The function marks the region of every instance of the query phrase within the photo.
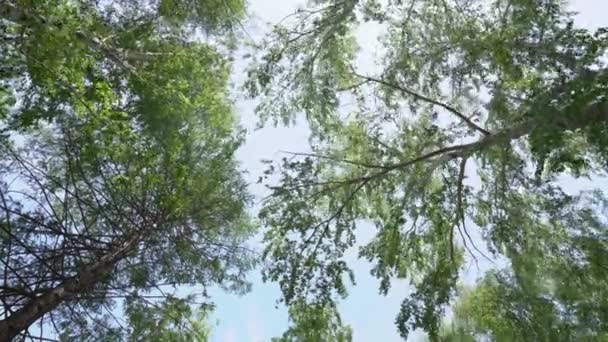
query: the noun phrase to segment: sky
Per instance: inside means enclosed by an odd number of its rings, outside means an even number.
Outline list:
[[[280,291],[277,285],[262,282],[257,269],[251,273],[250,278],[253,284],[252,291],[242,297],[213,289],[210,293],[217,307],[211,319],[213,326],[212,342],[254,342],[269,341],[271,337],[280,336],[288,325],[287,309],[275,303],[280,297]],[[354,328],[354,342],[381,341],[386,342],[401,341],[394,323],[401,302],[408,294],[408,286],[403,282],[394,284],[387,296],[378,295],[378,282],[369,275],[370,265],[366,262],[358,260],[352,252],[348,257],[357,279],[357,285],[349,289],[349,297],[340,304],[340,310],[344,322]],[[264,168],[260,161],[265,158],[275,160],[281,157],[280,150],[302,152],[308,149],[308,132],[305,124],[301,121],[292,127],[267,127],[256,131],[255,101],[245,99],[236,93],[236,109],[242,119],[243,126],[248,129],[247,141],[237,154],[243,168],[248,171],[247,179],[254,184]],[[298,0],[249,0],[250,18],[254,25],[248,24],[244,27],[253,39],[258,39],[264,30],[264,22],[275,23],[294,11],[303,2]],[[575,17],[577,26],[593,29],[602,26],[608,26],[608,0],[577,0],[571,2],[571,8],[580,14]],[[367,47],[374,46],[378,28],[367,28],[360,30],[357,38],[365,43]],[[359,59],[360,66],[365,72],[374,70],[373,57],[370,53]],[[372,226],[362,225],[358,232],[358,238],[365,239],[372,235]],[[262,186],[252,184],[251,190],[258,200],[265,194]],[[413,334],[408,341],[417,341],[421,339],[421,334]],[[482,275],[473,270],[467,276],[473,279]],[[567,188],[578,188],[582,184],[565,184]],[[237,84],[244,79],[236,74],[235,79]],[[237,59],[237,70],[239,65],[245,62]]]

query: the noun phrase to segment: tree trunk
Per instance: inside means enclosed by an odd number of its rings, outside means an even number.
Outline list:
[[[11,313],[9,317],[0,321],[0,342],[10,342],[23,331],[27,330],[29,326],[46,314],[52,311],[62,303],[75,295],[86,293],[93,285],[102,280],[110,274],[117,262],[124,258],[128,253],[140,240],[142,233],[138,232],[115,250],[103,256],[96,262],[86,266],[81,269],[76,276],[69,278],[53,289],[30,301],[17,311]]]

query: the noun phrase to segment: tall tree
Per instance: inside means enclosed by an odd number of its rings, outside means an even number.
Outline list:
[[[356,227],[364,221],[376,225],[375,237],[359,249],[359,255],[374,264],[372,273],[380,280],[381,293],[387,293],[394,278],[408,278],[416,290],[404,301],[395,323],[404,339],[414,329],[424,329],[432,340],[439,340],[444,311],[456,294],[463,264],[487,257],[508,262],[505,278],[499,282],[502,293],[513,293],[500,302],[515,308],[500,313],[511,324],[509,340],[543,340],[552,336],[551,330],[567,326],[571,333],[559,335],[567,340],[605,336],[608,309],[607,292],[608,269],[601,263],[608,255],[605,196],[600,190],[581,194],[563,191],[561,179],[599,176],[607,170],[608,105],[607,28],[593,32],[576,27],[562,0],[431,0],[425,1],[318,0],[299,10],[271,33],[261,57],[252,67],[247,87],[252,95],[263,97],[258,110],[263,120],[290,123],[302,112],[311,130],[311,153],[295,153],[271,168],[279,174],[279,184],[270,184],[272,193],[260,215],[267,228],[265,278],[279,283],[286,303],[333,302],[346,294],[346,279],[353,276],[343,253],[356,244]],[[370,23],[382,29],[377,73],[363,73],[357,61],[361,49],[354,35]],[[538,334],[517,334],[536,329]]]
[[[231,28],[244,12],[242,0],[89,1],[55,0],[42,1],[10,0],[0,4],[0,110],[3,133],[0,142],[0,212],[1,302],[0,341],[31,337],[33,323],[39,323],[38,331],[44,338],[113,340],[131,337],[135,340],[192,340],[206,336],[200,326],[187,324],[194,297],[176,298],[176,287],[182,285],[219,286],[239,292],[248,289],[243,273],[252,267],[252,255],[242,244],[254,230],[246,211],[249,198],[233,154],[242,141],[228,95],[229,62],[226,54],[234,37]],[[198,327],[196,335],[184,327]]]

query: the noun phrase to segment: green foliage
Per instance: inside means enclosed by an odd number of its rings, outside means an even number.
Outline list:
[[[242,245],[256,231],[247,213],[250,198],[233,154],[243,140],[228,95],[229,59],[220,40],[210,44],[192,35],[204,29],[210,39],[224,34],[244,12],[243,1],[223,1],[230,9],[215,1],[120,1],[110,2],[58,0],[39,1],[11,0],[0,3],[0,116],[3,135],[0,148],[2,231],[1,249],[3,285],[0,294],[4,310],[0,324],[0,340],[25,334],[30,324],[38,323],[45,331],[70,340],[103,340],[198,341],[208,339],[208,330],[190,306],[195,297],[179,299],[173,295],[180,285],[219,286],[238,293],[249,290],[244,274],[254,266],[254,255]],[[122,309],[128,321],[126,327],[120,318]]]
[[[271,342],[320,342],[324,341],[339,342],[348,342],[352,341],[352,332],[349,326],[343,326],[336,308],[330,305],[320,304],[307,304],[303,302],[299,302],[290,307],[290,316],[292,321],[291,325],[281,338],[273,338]]]
[[[279,175],[279,184],[269,184],[272,194],[259,215],[266,226],[266,279],[279,282],[286,304],[315,300],[328,306],[347,294],[346,279],[354,277],[343,255],[356,244],[356,227],[364,221],[377,226],[373,240],[360,248],[360,257],[370,260],[382,294],[387,292],[394,278],[408,278],[416,290],[403,302],[396,324],[404,339],[413,329],[424,328],[431,340],[471,340],[481,333],[496,339],[569,340],[601,338],[608,331],[605,325],[605,270],[600,260],[608,256],[603,193],[567,194],[561,187],[560,178],[604,175],[606,168],[606,137],[608,133],[608,71],[605,57],[608,50],[607,28],[593,32],[575,27],[563,1],[459,1],[455,0],[403,1],[314,1],[272,31],[258,60],[252,66],[247,87],[251,94],[263,98],[258,110],[262,120],[291,123],[301,112],[312,130],[311,153],[294,154],[268,170]],[[457,283],[463,266],[488,255],[509,264],[499,285],[481,281],[479,306],[486,301],[492,316],[472,316],[479,330],[442,328],[446,310],[458,292]],[[371,22],[385,29],[379,38],[381,49],[375,74],[366,74],[358,68],[359,51],[369,47],[356,41],[355,32]],[[494,293],[510,294],[499,303],[488,297]],[[473,307],[464,311],[482,312],[486,307]]]
[[[207,30],[212,30],[225,29],[233,27],[237,21],[243,17],[244,13],[244,0],[211,0],[203,1],[181,0],[160,0],[158,3],[158,13],[172,22],[176,24],[182,24],[185,22],[193,22],[202,26]]]
[[[472,289],[467,289],[454,308],[456,318],[455,323],[467,329],[470,333],[491,336],[492,340],[501,341],[517,340],[528,341],[548,340],[581,341],[603,340],[607,337],[606,314],[608,303],[603,294],[607,289],[605,282],[599,281],[608,275],[607,270],[597,258],[608,253],[603,213],[606,209],[606,198],[601,191],[583,193],[577,198],[554,193],[550,197],[534,199],[535,204],[552,214],[552,219],[547,222],[525,223],[519,237],[513,237],[511,245],[514,250],[507,251],[512,263],[511,269],[500,272],[490,272]],[[541,221],[532,215],[531,219]]]
[[[210,332],[210,328],[206,325],[207,313],[205,308],[200,309],[196,314],[193,313],[187,301],[174,298],[168,298],[168,299],[152,308],[136,299],[128,299],[126,312],[131,329],[129,341],[139,341],[141,340],[159,342],[163,341],[178,342],[203,342],[209,340]]]

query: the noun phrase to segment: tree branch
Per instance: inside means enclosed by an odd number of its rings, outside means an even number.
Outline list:
[[[350,164],[363,167],[370,168],[383,169],[387,167],[379,164],[371,164],[363,162],[346,159],[342,159],[340,158],[312,153],[296,152],[283,151],[279,151],[279,152],[296,156],[305,156],[312,157],[320,159],[325,159],[342,163]]]
[[[365,80],[372,82],[378,83],[383,85],[397,90],[403,93],[411,96],[419,100],[441,107],[455,115],[468,126],[472,129],[481,133],[486,136],[490,135],[490,132],[476,124],[469,118],[465,115],[450,105],[433,99],[427,96],[418,93],[412,90],[396,84],[381,79],[359,74],[354,72],[354,75]]]

